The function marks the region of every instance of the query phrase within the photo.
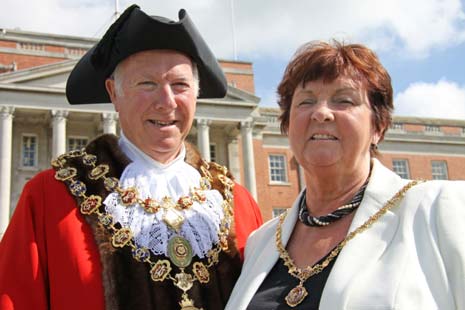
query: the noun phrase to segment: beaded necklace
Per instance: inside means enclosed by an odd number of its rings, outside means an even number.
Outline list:
[[[396,206],[400,200],[404,197],[405,193],[412,187],[424,181],[415,180],[408,183],[402,188],[379,210],[361,225],[347,235],[330,253],[322,263],[307,267],[303,269],[297,267],[282,243],[282,226],[288,212],[286,212],[280,215],[275,235],[275,243],[280,257],[288,269],[288,273],[299,280],[299,284],[288,292],[285,298],[287,305],[291,307],[294,307],[301,303],[306,297],[309,294],[303,284],[308,279],[314,275],[319,273],[326,268],[329,264],[339,253],[345,245],[357,235],[369,228],[382,216],[389,210]]]
[[[303,193],[300,201],[298,217],[300,221],[304,224],[308,226],[315,227],[323,227],[328,225],[338,220],[351,213],[358,208],[363,198],[364,193],[369,179],[367,179],[360,189],[357,192],[349,203],[342,206],[337,209],[329,214],[317,217],[310,215],[307,207],[306,200],[306,188]]]
[[[107,164],[97,164],[97,156],[89,154],[83,149],[65,154],[52,161],[52,165],[56,170],[55,179],[66,182],[72,195],[80,200],[80,210],[82,214],[96,216],[99,222],[112,234],[111,243],[116,248],[130,247],[134,259],[140,262],[148,263],[151,267],[149,272],[152,280],[158,283],[167,279],[183,292],[179,304],[182,310],[202,310],[194,306],[194,301],[189,298],[188,292],[196,281],[202,284],[207,284],[210,280],[209,268],[218,263],[220,252],[228,250],[228,243],[227,239],[233,219],[233,192],[234,182],[227,177],[227,168],[214,163],[203,162],[200,168],[201,176],[199,187],[192,189],[189,195],[180,197],[175,204],[171,197],[164,197],[161,202],[151,198],[141,199],[135,188],[121,189],[118,178],[105,176],[111,171]],[[194,255],[189,241],[177,234],[168,241],[168,259],[154,260],[151,251],[144,247],[140,247],[135,243],[132,230],[114,222],[112,215],[101,209],[102,203],[102,197],[98,195],[86,195],[87,188],[85,183],[77,179],[77,168],[66,166],[67,160],[73,158],[81,158],[83,164],[91,168],[88,177],[92,180],[101,180],[105,189],[109,192],[114,192],[118,194],[124,206],[131,207],[138,204],[148,213],[165,212],[162,219],[171,229],[178,231],[184,221],[181,211],[190,207],[194,201],[205,202],[205,196],[204,191],[210,189],[214,178],[208,169],[215,169],[220,173],[216,176],[224,187],[223,194],[224,199],[221,206],[224,216],[220,223],[218,237],[219,243],[207,252],[205,263],[200,261],[192,263],[192,274],[186,271],[186,267],[190,266]],[[173,274],[172,263],[179,268],[180,272]]]

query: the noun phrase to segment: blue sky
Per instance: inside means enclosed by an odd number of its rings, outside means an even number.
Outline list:
[[[137,2],[145,12],[154,15],[161,15],[177,20],[177,13],[180,8],[185,8],[217,56],[222,59],[234,59],[234,41],[238,60],[251,61],[254,66],[256,93],[261,99],[261,105],[276,107],[275,91],[287,63],[298,46],[312,40],[328,40],[333,38],[347,42],[364,44],[375,50],[391,75],[395,92],[395,115],[401,115],[459,119],[465,119],[465,18],[464,3],[459,0],[329,0],[324,1],[302,0],[141,0]],[[23,30],[93,37],[100,37],[109,25],[115,8],[115,0],[2,0],[2,9],[0,13],[0,28],[19,28]],[[134,2],[119,0],[118,4],[121,11]]]

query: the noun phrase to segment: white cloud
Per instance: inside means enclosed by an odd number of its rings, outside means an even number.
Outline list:
[[[465,86],[461,86],[453,82],[442,79],[436,83],[430,83],[418,82],[410,85],[407,89],[396,96],[394,101],[395,109],[395,115],[404,116],[412,116],[436,118],[461,119],[465,119]]]

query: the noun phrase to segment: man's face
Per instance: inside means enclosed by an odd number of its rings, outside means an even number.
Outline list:
[[[145,153],[159,162],[168,163],[177,156],[186,137],[192,125],[195,112],[197,92],[191,60],[183,54],[170,50],[150,50],[133,54],[121,62],[118,66],[115,73],[115,79],[107,79],[106,86],[108,92],[117,112],[119,112],[120,125],[126,137],[135,145]]]

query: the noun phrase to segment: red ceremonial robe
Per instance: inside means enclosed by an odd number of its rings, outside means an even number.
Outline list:
[[[117,279],[110,278],[104,281],[102,273],[107,267],[101,256],[108,244],[96,242],[95,231],[78,209],[75,199],[69,192],[66,184],[55,179],[55,171],[51,169],[38,174],[26,184],[8,228],[0,244],[0,309],[5,310],[79,309],[94,310],[114,308],[110,305],[113,295],[123,292],[115,286],[120,285]],[[242,253],[248,235],[261,225],[262,221],[258,206],[248,192],[237,183],[234,188],[234,213],[237,248]],[[134,289],[140,292],[142,301],[148,294],[152,309],[161,309],[180,308],[176,306],[163,306],[169,298],[165,294],[158,297],[156,292],[164,289],[169,293],[177,288],[165,288],[172,283],[164,280],[152,293],[143,285]],[[94,141],[93,151],[118,153],[117,139],[113,136],[105,136]],[[126,260],[125,256],[121,254],[121,260],[135,266],[121,281],[132,281],[131,277],[143,263],[139,263],[130,257]],[[124,273],[125,267],[123,262],[123,266],[112,266],[113,270],[117,270]],[[139,309],[149,308],[134,302],[131,307]],[[234,283],[230,283],[225,291],[230,292]],[[145,276],[148,272],[144,269],[139,273]],[[210,305],[208,310],[220,307]],[[149,283],[154,281],[147,280],[139,283]],[[140,299],[132,293],[131,298]],[[217,276],[222,278],[220,269]],[[126,307],[119,302],[121,309]],[[133,288],[123,288],[129,290]]]

